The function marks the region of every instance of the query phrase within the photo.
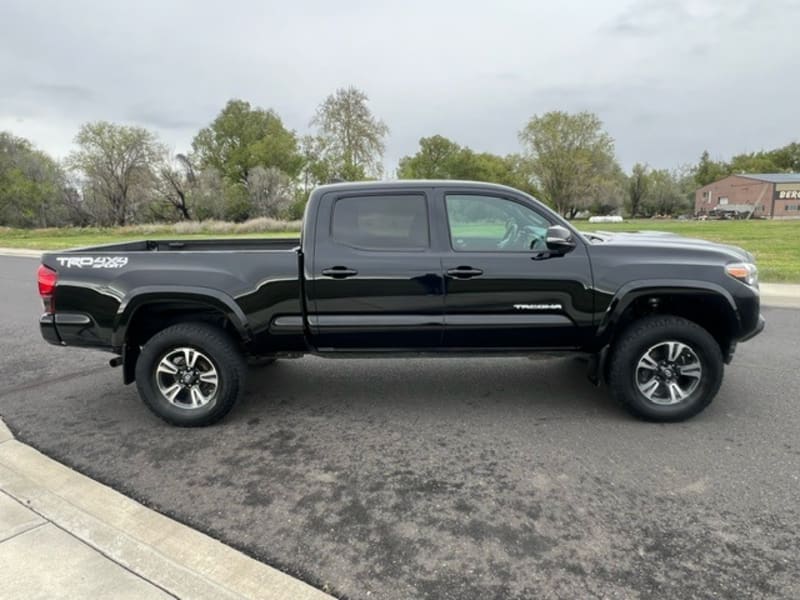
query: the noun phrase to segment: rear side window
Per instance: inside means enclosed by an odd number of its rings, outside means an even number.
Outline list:
[[[426,198],[422,195],[406,195],[388,196],[369,196],[347,197],[337,199],[333,207],[332,226],[332,236],[336,241],[347,245],[371,249],[387,250],[398,249],[422,250],[429,247],[429,224]]]

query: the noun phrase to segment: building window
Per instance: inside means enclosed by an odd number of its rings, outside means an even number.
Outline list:
[[[718,198],[720,199],[719,200],[718,204],[721,205],[727,205],[728,203],[728,197],[724,197],[722,196]]]

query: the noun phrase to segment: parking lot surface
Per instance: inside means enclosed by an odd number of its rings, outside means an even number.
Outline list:
[[[0,414],[21,440],[152,507],[317,586],[351,598],[489,598],[574,597],[641,598],[731,597],[800,598],[800,373],[797,366],[800,311],[766,308],[767,332],[740,347],[717,399],[703,414],[686,423],[662,425],[639,422],[625,415],[602,390],[590,386],[581,361],[510,359],[286,360],[252,371],[246,398],[219,426],[194,431],[169,427],[150,414],[139,401],[134,387],[121,385],[121,371],[105,367],[110,354],[48,347],[38,336],[34,259],[0,258]]]

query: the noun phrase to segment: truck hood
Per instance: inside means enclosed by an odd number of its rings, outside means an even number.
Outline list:
[[[740,247],[701,239],[682,236],[671,232],[653,231],[619,232],[599,231],[580,233],[593,244],[620,246],[659,248],[679,248],[694,249],[700,251],[704,250],[718,253],[723,252],[728,254],[735,260],[746,262],[756,262],[753,255]]]

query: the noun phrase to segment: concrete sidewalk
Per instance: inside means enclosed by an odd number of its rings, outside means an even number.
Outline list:
[[[787,284],[761,283],[760,286],[762,305],[769,306],[791,308],[800,308],[800,285],[796,284]]]
[[[0,585],[0,598],[124,598],[149,599],[172,598],[226,599],[259,598],[279,600],[331,600],[331,596],[239,552],[211,538],[162,515],[48,458],[32,448],[15,440],[0,419]]]

